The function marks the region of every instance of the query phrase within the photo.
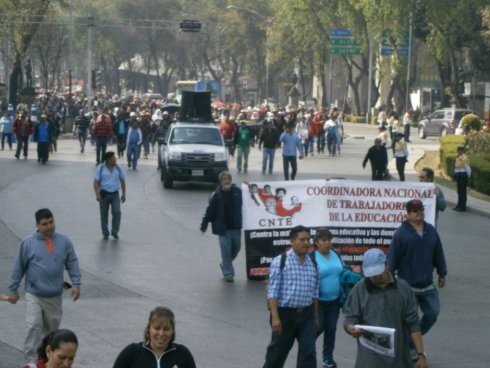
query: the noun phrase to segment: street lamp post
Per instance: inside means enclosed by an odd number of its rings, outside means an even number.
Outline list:
[[[226,7],[227,11],[232,9],[245,11],[258,17],[264,21],[266,25],[266,54],[265,59],[266,73],[265,94],[266,104],[268,103],[269,85],[269,35],[271,19],[270,17],[267,17],[255,11],[248,8],[230,5]]]

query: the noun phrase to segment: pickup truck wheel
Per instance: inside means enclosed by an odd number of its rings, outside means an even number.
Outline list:
[[[161,180],[163,183],[163,187],[166,189],[171,189],[173,186],[173,181],[168,175],[165,166],[162,166],[161,171]]]
[[[447,134],[447,128],[443,127],[441,130],[440,136],[443,137],[445,137]]]
[[[422,126],[418,128],[418,134],[419,138],[424,139],[426,138],[426,135],[424,127],[422,127]]]

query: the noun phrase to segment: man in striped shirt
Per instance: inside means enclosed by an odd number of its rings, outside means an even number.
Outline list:
[[[286,254],[286,258],[279,256],[274,259],[270,268],[268,291],[268,304],[271,314],[272,338],[267,350],[264,368],[282,368],[295,339],[297,339],[299,346],[298,351],[297,366],[304,368],[316,368],[316,349],[315,349],[317,313],[317,302],[319,291],[319,283],[316,266],[308,255],[310,244],[310,232],[305,226],[297,226],[290,230],[289,238],[291,243],[291,249]]]

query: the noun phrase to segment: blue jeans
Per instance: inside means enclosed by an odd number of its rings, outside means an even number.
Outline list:
[[[101,226],[102,232],[104,236],[109,236],[108,221],[109,209],[109,205],[111,208],[112,220],[112,224],[111,235],[117,235],[119,231],[121,219],[120,201],[119,192],[114,192],[112,193],[106,192],[101,198],[100,204]]]
[[[128,165],[129,167],[133,167],[133,169],[137,169],[137,162],[139,158],[140,152],[140,145],[136,143],[130,143],[127,148],[127,155]]]
[[[241,230],[226,230],[226,235],[219,235],[219,242],[221,251],[222,263],[222,268],[223,276],[234,276],[235,274],[232,262],[237,256],[240,250],[241,244]]]
[[[109,138],[105,137],[96,137],[96,161],[99,165],[102,161],[103,156],[104,156],[106,151]]]
[[[267,349],[265,363],[263,368],[282,368],[293,345],[296,338],[298,342],[297,368],[316,368],[316,349],[315,347],[316,331],[312,306],[299,311],[291,308],[278,308],[280,318],[283,330],[281,334],[272,333],[271,341]]]
[[[262,167],[262,173],[266,173],[267,163],[268,161],[268,170],[269,174],[272,174],[275,154],[275,149],[273,148],[265,148],[264,146],[263,150]]]
[[[319,323],[319,327],[317,331],[317,337],[323,332],[324,336],[323,341],[323,362],[331,363],[333,360],[333,353],[335,345],[335,338],[338,318],[339,316],[340,306],[341,306],[338,300],[330,301],[320,301],[319,299],[318,303]]]
[[[433,289],[426,291],[422,292],[418,292],[414,291],[415,296],[417,300],[419,307],[422,313],[422,317],[420,321],[420,326],[422,335],[426,334],[435,323],[437,321],[438,315],[440,311],[440,302],[437,288],[435,286]],[[415,350],[415,347],[410,337],[409,339],[409,346],[411,350]]]
[[[78,139],[80,144],[80,148],[81,152],[84,152],[84,149],[87,137],[87,131],[85,130],[83,131],[78,131]]]
[[[324,152],[325,144],[325,132],[320,132],[317,137],[317,151],[318,153],[322,152],[322,153]]]
[[[335,133],[331,134],[327,134],[327,146],[329,153],[330,154],[334,156],[337,152],[337,134]]]
[[[8,144],[10,149],[12,149],[12,143],[13,139],[12,135],[14,135],[11,133],[2,133],[1,136],[2,136],[1,141],[1,147],[2,151],[4,149],[5,139],[7,140]]]
[[[423,335],[428,332],[437,320],[440,309],[440,303],[439,298],[438,291],[435,286],[434,289],[422,292],[414,292],[421,311],[423,315],[420,322],[422,336]]]
[[[311,135],[308,138],[308,153],[311,154],[313,153],[314,149],[314,145],[315,137]]]

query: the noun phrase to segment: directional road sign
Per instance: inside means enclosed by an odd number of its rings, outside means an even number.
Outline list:
[[[331,47],[330,50],[331,54],[336,55],[360,55],[361,53],[361,48],[359,47]]]

